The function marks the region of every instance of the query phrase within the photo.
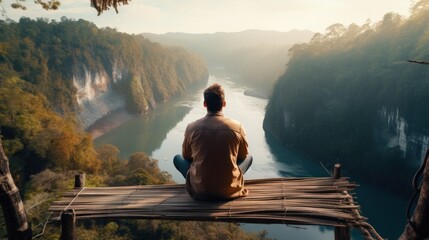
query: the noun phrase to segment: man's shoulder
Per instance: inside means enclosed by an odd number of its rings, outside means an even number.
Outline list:
[[[237,120],[230,118],[226,117],[223,117],[219,118],[219,128],[221,129],[225,129],[233,131],[240,133],[244,132],[243,131],[243,128],[241,122]]]
[[[204,117],[199,119],[198,119],[192,122],[191,122],[188,124],[186,129],[189,131],[189,130],[193,130],[193,129],[197,128],[202,125],[204,121]]]
[[[241,131],[242,127],[242,125],[240,121],[222,116],[222,117],[217,118],[203,117],[188,124],[187,129],[189,131],[206,128],[209,129],[223,129],[227,128],[228,129],[237,131]]]
[[[224,117],[223,120],[224,122],[229,124],[232,125],[237,126],[241,126],[241,122],[237,120],[230,118]]]
[[[201,118],[193,121],[188,124],[188,128],[190,126],[196,126],[200,124],[205,123],[203,122],[207,119],[204,117]]]
[[[228,118],[227,120],[226,118],[227,124],[230,128],[232,130],[242,135],[245,135],[244,127],[242,125],[240,121],[233,119]]]

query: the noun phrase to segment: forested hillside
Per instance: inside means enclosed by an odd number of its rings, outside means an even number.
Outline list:
[[[27,82],[33,84],[35,91],[45,96],[55,111],[62,113],[77,113],[85,129],[107,113],[125,107],[133,113],[142,113],[156,107],[157,102],[166,101],[175,95],[183,93],[188,86],[208,79],[208,73],[204,61],[197,56],[179,48],[167,48],[139,36],[120,33],[113,29],[99,29],[92,23],[82,20],[74,21],[63,17],[60,22],[38,19],[37,21],[22,17],[19,22],[0,22],[0,63],[2,75],[15,73]]]
[[[416,3],[407,19],[393,13],[386,14],[383,20],[373,24],[369,22],[361,26],[353,24],[347,27],[340,24],[331,25],[324,34],[316,34],[310,43],[293,46],[290,52],[291,56],[287,70],[279,79],[266,110],[264,129],[279,139],[286,145],[328,164],[339,162],[343,163],[348,175],[356,176],[360,179],[367,180],[402,193],[407,191],[413,173],[417,168],[429,144],[429,65],[420,65],[407,62],[407,60],[429,60],[429,1],[424,0]]]

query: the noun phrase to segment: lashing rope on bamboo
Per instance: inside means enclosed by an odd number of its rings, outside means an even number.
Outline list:
[[[84,187],[79,190],[79,191],[70,202],[60,213],[57,218],[57,220],[60,220],[61,213],[67,210],[68,210],[68,209],[77,198],[80,194],[81,193],[85,190],[85,187]]]

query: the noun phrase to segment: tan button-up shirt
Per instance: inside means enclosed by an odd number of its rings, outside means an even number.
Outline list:
[[[248,153],[248,145],[246,139],[244,130],[240,122],[231,119],[225,118],[221,112],[209,113],[204,117],[188,125],[185,132],[185,136],[182,148],[183,158],[193,160],[187,175],[186,184],[188,192],[193,198],[202,200],[231,199],[247,195],[248,191],[244,187],[244,183],[243,174],[237,164],[237,159],[245,159]]]

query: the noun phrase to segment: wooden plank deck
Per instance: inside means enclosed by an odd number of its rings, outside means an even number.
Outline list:
[[[249,190],[248,196],[229,201],[198,201],[191,198],[186,191],[184,184],[166,185],[151,185],[108,187],[84,187],[80,189],[75,189],[65,193],[62,199],[53,203],[50,208],[52,220],[60,220],[62,212],[73,209],[76,219],[110,218],[188,220],[254,223],[310,225],[319,225],[343,228],[353,227],[361,229],[364,236],[371,236],[372,228],[360,214],[359,205],[353,201],[352,192],[357,185],[350,182],[348,178],[318,177],[320,178],[281,178],[246,180],[245,185]],[[369,237],[365,239],[374,239]]]
[[[285,178],[248,180],[244,183],[250,192],[248,196],[230,201],[196,201],[189,197],[183,184],[175,185],[154,185],[86,188],[72,190],[64,195],[62,199],[53,203],[50,209],[53,213],[53,218],[58,218],[63,210],[74,209],[77,219],[92,218],[147,218],[185,220],[189,219],[214,221],[219,220],[246,222],[313,224],[329,226],[346,226],[361,220],[351,210],[360,208],[357,204],[348,202],[351,197],[348,193],[355,188],[355,184],[349,182],[347,178],[335,179],[328,177],[324,178]]]

